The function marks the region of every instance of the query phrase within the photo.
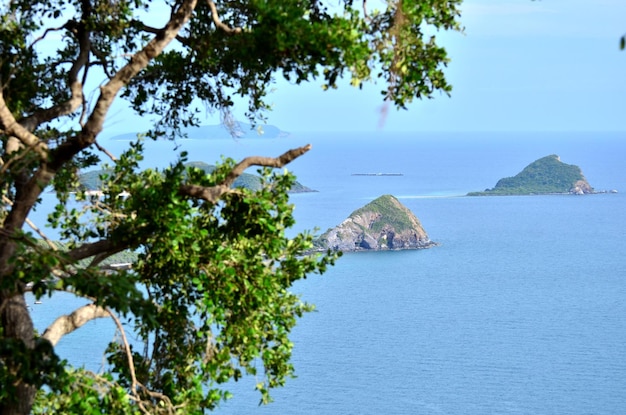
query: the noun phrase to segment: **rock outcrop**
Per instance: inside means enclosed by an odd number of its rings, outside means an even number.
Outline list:
[[[384,195],[355,211],[339,225],[327,231],[316,240],[316,246],[320,249],[328,249],[345,252],[358,251],[395,250],[428,248],[437,244],[430,240],[417,217],[393,196],[389,195]]]
[[[594,190],[590,185],[585,179],[583,179],[575,182],[573,186],[570,188],[569,193],[580,195],[594,193]]]

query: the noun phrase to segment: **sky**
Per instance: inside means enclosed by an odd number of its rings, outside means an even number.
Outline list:
[[[619,50],[619,39],[626,31],[626,0],[464,0],[461,21],[465,28],[464,34],[444,34],[442,42],[452,60],[445,73],[453,86],[451,97],[437,94],[434,99],[412,103],[407,111],[396,111],[393,107],[386,118],[381,118],[380,86],[373,85],[362,91],[346,86],[336,91],[322,91],[319,85],[294,86],[280,82],[271,98],[274,107],[268,122],[289,131],[394,131],[626,131],[626,51]]]
[[[290,132],[323,131],[509,131],[626,131],[625,103],[626,97],[626,51],[619,50],[619,40],[626,31],[626,0],[464,0],[462,7],[461,23],[465,28],[464,33],[444,33],[437,36],[452,59],[445,73],[453,88],[451,96],[436,94],[434,99],[414,102],[405,110],[397,110],[391,105],[386,117],[382,116],[381,85],[367,85],[362,91],[345,84],[337,90],[323,91],[319,82],[294,86],[284,81],[277,82],[275,91],[268,99],[274,109],[268,114],[268,123]],[[120,113],[114,114],[109,125],[115,130],[129,125]],[[246,105],[243,101],[234,115],[242,121]],[[219,115],[207,116],[206,124],[219,124]]]

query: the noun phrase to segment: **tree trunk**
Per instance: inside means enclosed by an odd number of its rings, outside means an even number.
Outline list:
[[[0,295],[0,303],[3,307],[1,309],[0,319],[4,333],[3,336],[6,339],[12,339],[21,340],[26,348],[34,348],[34,328],[32,320],[28,311],[27,305],[23,294],[12,295],[2,292]],[[36,390],[34,386],[26,384],[21,381],[16,385],[15,398],[7,402],[0,403],[0,414],[5,415],[26,415],[30,414],[33,403]],[[10,365],[7,369],[11,372],[13,371]]]

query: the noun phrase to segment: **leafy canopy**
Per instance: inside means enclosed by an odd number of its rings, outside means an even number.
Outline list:
[[[298,147],[276,157],[249,157],[239,162],[226,158],[211,173],[186,165],[186,154],[175,156],[167,170],[139,169],[143,154],[142,140],[135,141],[124,154],[116,158],[97,142],[114,102],[125,101],[134,114],[150,119],[154,126],[146,135],[159,139],[180,137],[183,128],[200,124],[204,110],[220,112],[226,125],[232,123],[231,111],[237,100],[247,100],[247,117],[254,123],[263,122],[267,96],[280,76],[296,84],[316,80],[325,88],[335,88],[342,77],[358,88],[370,81],[380,82],[381,98],[402,108],[413,100],[451,91],[442,71],[449,59],[434,37],[439,30],[458,30],[459,0],[388,0],[376,11],[366,1],[268,0],[230,1],[198,0],[11,0],[0,5],[0,253],[0,413],[204,413],[229,397],[225,384],[247,374],[257,376],[262,402],[270,401],[270,389],[283,385],[293,372],[289,334],[299,316],[313,308],[289,291],[294,282],[313,273],[321,273],[337,259],[333,253],[310,254],[312,236],[305,232],[289,238],[285,231],[295,223],[287,194],[295,179],[289,172],[276,171],[307,152],[311,146]],[[112,318],[121,333],[105,352],[110,363],[102,374],[72,367],[55,355],[54,347],[61,338],[96,318]],[[41,333],[36,332],[24,297],[31,290],[37,298],[63,291],[86,299],[87,304],[59,318]],[[53,190],[58,201],[47,223],[58,230],[60,241],[49,241],[39,224],[29,223],[28,214],[40,204],[42,192]],[[79,172],[107,160],[100,178],[102,196],[93,197],[79,191]],[[251,166],[258,166],[262,185],[254,189],[233,188],[233,183]],[[107,269],[101,265],[120,252],[133,252],[136,259],[132,270]],[[140,338],[140,345],[128,343],[126,329]]]

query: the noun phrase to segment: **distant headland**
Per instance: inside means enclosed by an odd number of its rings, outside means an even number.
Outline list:
[[[549,155],[531,163],[515,176],[500,179],[494,188],[479,192],[469,192],[468,196],[516,195],[566,194],[574,194],[578,195],[598,193],[606,193],[606,191],[597,192],[589,183],[578,166],[563,163],[557,155]]]

